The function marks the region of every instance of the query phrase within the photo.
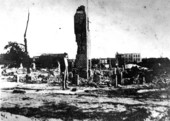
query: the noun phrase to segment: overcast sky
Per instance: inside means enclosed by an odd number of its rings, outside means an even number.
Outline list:
[[[170,58],[170,0],[89,0],[89,9],[90,29],[91,51],[91,58],[104,57],[115,57],[115,52],[126,53],[141,53],[141,57],[159,57],[161,56]],[[30,19],[27,34],[28,45],[28,49],[30,56],[35,56],[39,55],[43,53],[61,53],[66,52],[69,54],[69,58],[75,58],[77,49],[77,45],[75,40],[74,27],[74,15],[78,6],[82,5],[86,5],[86,0],[0,0],[0,53],[4,53],[3,47],[10,41],[15,41],[20,43],[24,43],[24,37],[23,37],[26,25],[28,10],[29,8],[30,14]]]

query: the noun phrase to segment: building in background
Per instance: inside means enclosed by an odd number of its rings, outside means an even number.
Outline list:
[[[98,68],[102,69],[106,68],[106,69],[115,67],[115,58],[93,58],[91,59],[92,67],[93,68]]]
[[[141,62],[141,54],[139,53],[127,53],[121,54],[123,53],[119,54],[121,53],[116,53],[115,57],[116,59],[116,64],[119,66],[121,66],[125,64],[132,63],[137,63]]]
[[[7,65],[15,63],[9,60],[7,60],[6,56],[5,58],[6,54],[0,54],[0,65]]]
[[[58,54],[43,54],[39,56],[34,56],[33,59],[34,60],[37,67],[40,68],[49,68],[49,69],[58,67],[58,62],[60,63],[61,69],[61,71],[63,67],[64,69],[63,65],[64,67],[64,61],[63,59],[65,55],[65,54],[69,55],[66,53],[60,53]],[[68,59],[69,69],[70,70],[72,69],[74,65],[74,61],[76,60],[72,59]]]

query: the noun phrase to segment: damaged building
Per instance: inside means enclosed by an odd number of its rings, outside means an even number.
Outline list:
[[[139,53],[116,53],[115,58],[116,58],[116,62],[118,66],[121,66],[125,64],[134,63],[138,63],[142,61],[141,58],[141,54]]]
[[[77,44],[77,51],[75,63],[75,67],[79,70],[79,73],[80,77],[88,78],[88,73],[87,75],[88,71],[89,65],[88,59],[89,61],[88,42],[88,29],[89,25],[88,20],[88,16],[85,9],[85,6],[82,5],[78,7],[74,16],[74,27],[75,37]]]
[[[50,54],[44,53],[46,54],[41,54],[43,55],[33,57],[33,61],[34,59],[37,67],[38,68],[50,68],[48,69],[58,67],[58,61],[60,64],[61,68],[65,68],[63,67],[64,63],[63,59],[65,55],[66,54],[68,53],[62,53],[54,54]],[[74,59],[68,59],[69,69],[70,70],[73,68],[74,64]]]

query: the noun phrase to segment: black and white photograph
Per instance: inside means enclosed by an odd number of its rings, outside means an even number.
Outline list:
[[[170,0],[0,0],[0,121],[170,121]]]

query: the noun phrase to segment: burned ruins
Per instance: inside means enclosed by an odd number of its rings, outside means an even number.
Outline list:
[[[12,50],[0,55],[0,77],[1,85],[0,83],[1,92],[0,103],[1,121],[46,121],[62,120],[66,121],[81,120],[132,121],[166,121],[170,120],[170,59],[165,57],[157,58],[142,58],[140,53],[115,53],[112,58],[89,58],[88,42],[89,24],[87,9],[86,5],[80,5],[75,11],[73,18],[74,20],[74,31],[75,41],[77,45],[77,51],[75,59],[70,59],[67,50],[62,53],[45,53],[38,56],[30,57],[27,48],[27,40],[26,36],[30,13],[29,12],[24,37],[24,44],[10,42],[6,49],[12,49]]]

